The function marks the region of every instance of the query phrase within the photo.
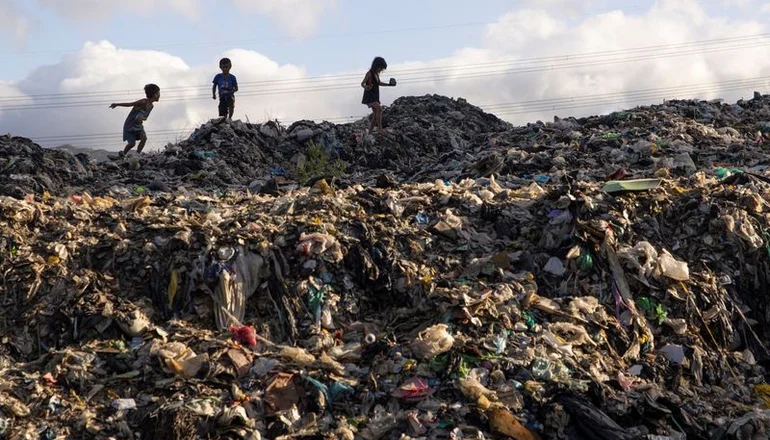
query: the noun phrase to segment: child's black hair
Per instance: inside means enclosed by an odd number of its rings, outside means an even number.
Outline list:
[[[372,63],[370,71],[374,73],[375,72],[379,69],[383,70],[387,69],[387,64],[383,57],[375,57]]]
[[[160,92],[160,87],[155,84],[147,84],[144,88],[145,93],[147,98],[149,98]]]
[[[231,60],[228,58],[222,58],[219,63],[220,68],[221,67],[225,65],[229,65],[232,66]]]

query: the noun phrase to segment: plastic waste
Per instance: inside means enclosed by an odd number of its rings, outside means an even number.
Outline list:
[[[474,402],[480,399],[482,396],[490,400],[497,400],[497,394],[493,391],[483,386],[476,378],[469,376],[458,380],[458,384],[461,392],[469,399]]]
[[[392,395],[397,398],[407,400],[421,399],[428,396],[433,392],[426,379],[421,378],[413,378],[406,381],[395,390]]]
[[[341,248],[336,238],[328,234],[320,233],[314,233],[308,234],[302,233],[299,238],[299,243],[296,251],[306,256],[317,255],[326,255],[330,258],[332,262],[337,262],[341,261],[343,257]]]
[[[684,346],[672,344],[668,344],[659,350],[661,354],[665,356],[671,363],[679,365],[683,364],[687,358],[684,351]]]
[[[132,410],[138,408],[134,399],[114,399],[111,404],[112,408],[119,410]]]
[[[770,432],[770,411],[760,411],[757,410],[747,413],[734,421],[726,423],[721,427],[715,430],[711,437],[711,440],[758,440],[767,437]]]
[[[563,276],[566,272],[566,268],[563,263],[560,259],[556,257],[551,257],[544,268],[544,272],[545,271],[555,276]]]
[[[626,247],[618,249],[617,253],[619,258],[623,259],[626,264],[630,265],[638,271],[639,276],[648,277],[652,275],[655,269],[656,264],[658,261],[658,253],[654,247],[647,241],[641,241],[632,248]]]
[[[742,174],[743,170],[736,168],[728,168],[718,167],[716,168],[715,169],[715,176],[719,179],[723,179],[730,176],[734,174]]]
[[[311,355],[305,350],[301,348],[297,347],[284,347],[278,354],[288,362],[294,363],[301,366],[309,366],[313,364],[316,360],[315,356]]]
[[[500,408],[490,410],[487,414],[490,426],[493,432],[503,435],[514,440],[540,440],[541,437],[524,426],[510,411]]]
[[[421,332],[411,344],[411,349],[415,356],[421,359],[429,359],[451,350],[454,343],[454,339],[448,330],[448,326],[444,324],[437,324]]]
[[[219,330],[224,330],[234,326],[240,326],[245,317],[246,301],[255,292],[261,281],[264,264],[264,259],[259,255],[242,248],[235,259],[233,264],[221,271],[215,291],[215,321]]]
[[[231,326],[229,330],[233,335],[234,339],[238,342],[246,345],[253,348],[257,344],[256,331],[253,327],[249,326]]]
[[[637,440],[639,435],[618,425],[612,418],[583,398],[564,394],[556,397],[555,401],[562,405],[569,414],[571,418],[579,428],[579,431],[587,438],[602,440]]]
[[[659,257],[658,264],[662,275],[675,280],[682,281],[688,281],[690,278],[688,266],[686,262],[678,261],[666,251],[664,250]]]

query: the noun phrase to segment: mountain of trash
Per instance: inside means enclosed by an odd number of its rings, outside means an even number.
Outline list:
[[[770,96],[757,95],[732,105],[716,101],[675,101],[601,116],[513,126],[460,99],[433,96],[400,98],[384,111],[385,132],[379,137],[366,136],[367,120],[341,125],[303,121],[290,125],[211,122],[160,152],[104,162],[41,147],[24,138],[0,136],[0,439],[110,438],[119,439],[363,439],[756,440],[770,438],[770,295],[770,157]]]

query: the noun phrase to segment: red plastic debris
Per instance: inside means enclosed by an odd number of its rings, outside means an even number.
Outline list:
[[[238,342],[246,345],[252,347],[256,346],[257,342],[256,336],[256,332],[254,328],[250,326],[231,326],[229,330],[233,335],[234,339]]]
[[[397,389],[392,394],[394,397],[407,400],[418,399],[431,395],[432,391],[427,381],[421,378],[413,378],[405,382]]]

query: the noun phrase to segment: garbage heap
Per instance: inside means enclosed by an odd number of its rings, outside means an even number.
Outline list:
[[[43,148],[26,138],[3,135],[0,139],[0,195],[22,198],[31,193],[41,193],[59,188],[86,185],[93,182],[93,169],[90,158],[84,154],[73,155],[65,151],[48,149]]]
[[[476,108],[441,97],[405,98],[384,115],[392,135],[373,142],[360,132],[365,120],[348,126],[302,123],[286,130],[277,125],[202,126],[190,139],[161,153],[93,167],[98,179],[56,192],[29,187],[23,198],[0,196],[0,271],[3,275],[0,358],[0,435],[15,439],[64,438],[179,439],[217,438],[466,439],[766,439],[770,430],[770,387],[767,383],[770,258],[768,223],[770,188],[764,145],[770,98],[760,96],[730,106],[717,102],[679,101],[602,116],[513,127],[474,110],[441,124],[435,108]],[[291,167],[310,142],[319,143],[333,132],[339,157],[351,159],[351,172],[338,179],[314,178],[303,184],[294,183]],[[238,149],[255,151],[243,142],[215,143],[250,129],[256,139],[273,138],[273,144],[259,144],[267,165],[236,167]],[[195,180],[186,172],[164,166],[203,146],[206,177]],[[269,193],[250,190],[248,180],[275,179],[277,165],[285,166],[282,183]],[[387,150],[387,145],[413,152],[411,162]],[[420,148],[404,148],[404,132],[420,143]],[[407,104],[428,114],[396,113]],[[169,187],[147,186],[150,177]]]

